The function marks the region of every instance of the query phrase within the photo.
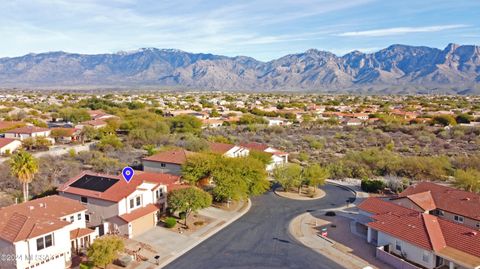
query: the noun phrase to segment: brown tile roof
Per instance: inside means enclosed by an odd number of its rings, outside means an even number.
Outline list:
[[[399,195],[399,197],[407,197],[421,193],[428,192],[429,190],[436,208],[449,212],[467,217],[476,220],[480,221],[480,195],[474,193],[456,189],[429,182],[421,182],[408,188]]]
[[[13,133],[26,134],[30,134],[40,132],[50,131],[49,130],[48,128],[37,127],[35,126],[23,126],[25,127],[21,127],[6,131],[5,133]]]
[[[62,130],[66,132],[67,136],[73,136],[77,131],[78,133],[79,129],[73,128],[56,127],[51,129],[52,131],[55,130]]]
[[[261,151],[265,151],[265,150],[270,147],[267,145],[255,142],[251,142],[249,143],[245,143],[239,144],[242,146],[249,149],[254,150]]]
[[[71,231],[70,232],[70,238],[71,240],[74,239],[86,236],[91,234],[95,232],[94,230],[87,228],[78,228]]]
[[[236,146],[232,144],[213,142],[209,142],[209,150],[215,153],[223,154],[227,152]]]
[[[159,210],[159,207],[156,205],[152,204],[148,204],[147,206],[133,210],[131,213],[123,214],[118,217],[128,223],[131,222],[148,214],[150,214]]]
[[[364,210],[371,212],[376,211],[372,217],[374,220],[367,225],[376,230],[380,231],[427,250],[433,250],[436,252],[442,251],[447,247],[452,248],[466,255],[471,255],[480,258],[480,237],[479,232],[471,228],[436,217],[436,216],[418,212],[377,198],[369,198],[359,205]]]
[[[180,165],[185,163],[187,159],[187,157],[192,155],[195,153],[182,149],[179,149],[175,150],[171,150],[157,153],[157,154],[145,158],[142,160],[157,162],[165,163],[178,164]]]
[[[133,179],[128,183],[124,180],[121,175],[112,175],[97,173],[89,171],[85,171],[69,180],[63,185],[58,188],[59,192],[69,193],[108,201],[117,202],[134,192],[137,188],[140,185],[144,182],[148,182],[167,185],[167,191],[171,185],[178,184],[179,176],[169,174],[153,173],[135,170]],[[96,176],[113,179],[117,179],[117,182],[103,192],[69,186],[81,178],[86,175]]]
[[[0,209],[0,237],[10,242],[15,242],[31,238],[57,230],[69,224],[69,222],[60,220],[62,217],[87,210],[80,202],[55,195],[33,200],[20,204],[4,207]]]
[[[16,128],[22,126],[26,125],[25,124],[24,122],[16,121],[0,121],[0,130],[6,130]]]
[[[82,122],[79,124],[83,125],[98,126],[105,125],[108,123],[105,121],[100,119],[98,120],[91,120]]]
[[[425,211],[428,211],[436,209],[436,205],[430,191],[424,191],[426,192],[421,192],[409,195],[406,196],[401,198],[407,198],[409,199]]]
[[[2,148],[8,145],[14,141],[18,141],[17,140],[8,138],[0,138],[0,148]]]

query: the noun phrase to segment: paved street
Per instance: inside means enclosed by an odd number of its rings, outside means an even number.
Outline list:
[[[348,191],[331,185],[323,187],[327,194],[323,199],[312,201],[297,201],[279,197],[272,192],[252,199],[253,205],[250,211],[241,218],[170,264],[166,268],[176,269],[180,268],[190,269],[251,268],[320,268],[331,269],[343,268],[334,262],[296,242],[289,234],[288,227],[291,220],[298,215],[309,210],[315,210],[343,206],[348,198],[354,195]]]

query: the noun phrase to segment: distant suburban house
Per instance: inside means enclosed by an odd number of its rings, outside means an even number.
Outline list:
[[[280,118],[271,118],[267,117],[266,119],[268,123],[268,126],[284,126],[291,125],[292,123],[286,119]]]
[[[102,110],[89,110],[88,113],[90,116],[92,120],[103,120],[115,118],[119,118],[117,116],[113,115],[107,113]]]
[[[67,181],[64,185],[58,188],[59,195],[75,200],[80,201],[88,209],[86,215],[87,225],[90,227],[98,228],[99,235],[110,234],[117,234],[131,238],[136,236],[156,226],[159,220],[160,214],[164,212],[167,206],[166,201],[167,190],[184,187],[179,182],[179,177],[171,174],[164,174],[152,173],[141,171],[135,171],[134,176],[128,184],[121,176],[115,175],[100,174],[86,171],[80,174]]]
[[[0,209],[0,257],[10,257],[1,260],[0,268],[16,268],[20,269],[31,268],[39,269],[62,268],[68,268],[71,264],[71,254],[88,247],[97,236],[96,231],[86,228],[85,215],[87,208],[79,202],[56,195],[33,200],[20,204],[11,205]]]
[[[18,140],[9,138],[0,138],[0,154],[4,154],[16,152],[15,151],[22,147],[22,143]]]
[[[342,122],[344,125],[349,126],[360,126],[362,125],[364,121],[357,118],[345,118]]]
[[[224,122],[223,120],[217,119],[204,119],[203,121],[202,119],[203,127],[204,128],[217,128],[222,126]]]
[[[17,128],[21,127],[26,125],[26,123],[19,121],[0,121],[0,133],[4,133],[6,131]]]
[[[209,142],[209,150],[214,153],[219,154],[226,157],[245,157],[249,155],[249,150],[243,146],[225,143]]]
[[[102,128],[107,126],[107,122],[105,120],[101,119],[96,119],[98,120],[93,120],[85,121],[80,123],[75,126],[76,129],[83,129],[84,126],[88,126],[92,127],[96,129]]]
[[[273,171],[275,167],[288,163],[288,158],[289,154],[264,144],[253,142],[249,143],[243,143],[240,145],[252,151],[257,151],[264,152],[268,153],[272,155],[272,159],[271,163],[267,165],[266,170],[269,171]]]
[[[380,198],[369,198],[358,205],[359,213],[357,220],[360,226],[365,225],[368,242],[377,246],[376,255],[379,259],[397,268],[463,268],[476,269],[480,268],[480,195],[455,189],[432,183],[424,182],[408,188],[395,199]]]
[[[147,172],[160,173],[165,173],[177,175],[181,175],[181,168],[183,164],[187,161],[187,158],[195,153],[182,149],[174,149],[172,150],[164,151],[142,159],[143,170]]]
[[[44,137],[49,137],[51,133],[51,130],[47,128],[38,127],[34,126],[23,126],[25,127],[21,127],[6,131],[5,134],[5,138],[8,138],[17,139],[21,141],[27,138]]]
[[[52,137],[55,133],[61,134],[61,136],[57,137],[55,137],[56,141],[57,142],[68,143],[72,142],[77,141],[80,139],[80,131],[82,130],[75,128],[70,128],[56,127],[58,128],[53,128],[51,129],[52,133]]]

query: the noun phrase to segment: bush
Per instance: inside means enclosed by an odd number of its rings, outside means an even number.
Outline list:
[[[80,269],[89,269],[93,268],[93,265],[91,264],[81,263],[79,266]]]
[[[179,218],[183,220],[184,219],[186,218],[186,212],[180,212],[179,214]]]
[[[383,189],[384,187],[385,189],[385,184],[383,181],[379,180],[371,180],[365,179],[361,181],[361,189],[366,192],[376,193]]]
[[[169,217],[165,219],[164,223],[166,228],[173,228],[176,224],[177,223],[176,219],[172,217]]]

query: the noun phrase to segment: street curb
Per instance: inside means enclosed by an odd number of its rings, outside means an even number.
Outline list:
[[[238,215],[227,221],[226,222],[225,224],[218,227],[211,231],[210,234],[202,238],[198,241],[192,245],[182,250],[182,251],[171,257],[157,267],[154,268],[162,268],[166,266],[186,253],[202,243],[204,241],[208,239],[226,227],[240,218],[248,212],[249,212],[250,209],[252,205],[250,198],[247,201],[247,207],[243,209],[243,211]]]
[[[340,184],[332,181],[326,180],[327,184],[335,185],[336,186],[349,191],[353,193],[355,196],[355,200],[357,197],[357,191],[345,185]]]

